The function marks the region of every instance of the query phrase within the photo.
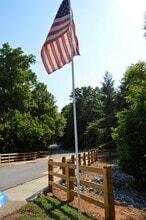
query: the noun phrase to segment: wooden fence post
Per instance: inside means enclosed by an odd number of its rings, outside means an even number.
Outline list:
[[[66,175],[66,167],[62,167],[61,170],[62,168],[62,174],[65,175]],[[66,164],[66,157],[62,157],[62,163],[65,164]],[[64,178],[63,183],[66,183],[66,180]]]
[[[17,152],[15,161],[18,162],[18,154]]]
[[[86,166],[86,153],[83,153],[83,165]]]
[[[75,156],[73,154],[71,157],[71,161],[74,165],[75,161]]]
[[[81,154],[78,154],[78,157],[79,165],[81,165]]]
[[[104,166],[103,169],[103,179],[104,195],[105,211],[105,219],[108,220],[113,220],[115,219],[115,215],[114,198],[113,190],[112,175],[112,170],[111,166]]]
[[[66,170],[65,167],[62,167],[62,174],[66,175],[65,174]],[[66,163],[66,157],[62,157],[62,163]]]
[[[96,162],[96,150],[94,150],[94,162]]]
[[[91,151],[91,164],[93,164],[93,151]]]
[[[91,163],[90,162],[90,152],[88,152],[88,165],[89,167]]]
[[[75,164],[75,156],[73,154],[71,157],[71,163],[74,164]],[[74,176],[75,176],[75,169],[72,169],[71,171],[71,175]]]
[[[50,174],[50,171],[53,171],[53,165],[49,163],[50,162],[54,161],[51,159],[48,161],[48,189],[49,192],[53,192],[53,186],[50,184],[49,183],[50,181],[54,181],[54,178],[52,174]]]
[[[98,161],[98,150],[96,150],[96,161]]]
[[[74,175],[73,174],[72,169],[69,168],[69,164],[71,164],[71,162],[67,162],[66,165],[66,171],[67,185],[67,198],[68,202],[69,202],[73,201],[74,197],[75,196],[71,195],[70,191],[73,190],[74,190],[74,184],[71,180],[70,182],[70,176]]]
[[[25,161],[25,153],[23,153],[23,161]]]

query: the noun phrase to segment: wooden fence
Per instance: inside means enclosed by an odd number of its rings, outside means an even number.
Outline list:
[[[80,154],[78,155],[79,159],[79,169],[81,173],[83,171],[95,173],[96,175],[101,177],[103,181],[103,184],[99,184],[87,181],[84,180],[80,178],[80,186],[82,186],[92,188],[103,192],[103,200],[96,199],[88,196],[84,193],[80,193],[80,198],[85,200],[98,206],[104,209],[105,213],[105,219],[107,220],[111,220],[115,219],[114,194],[113,196],[112,172],[112,170],[111,166],[105,166],[102,168],[93,166],[89,166],[97,160],[98,155],[98,151],[91,151],[91,152]],[[77,183],[76,174],[76,160],[74,155],[72,155],[70,160],[66,160],[66,159],[67,158],[63,157],[61,162],[56,162],[52,160],[48,160],[48,188],[49,192],[53,192],[53,187],[57,187],[66,192],[67,194],[67,199],[68,201],[72,201],[77,194],[76,190],[75,189],[75,184]],[[65,184],[60,184],[56,181],[54,180],[57,178],[62,179]],[[59,169],[55,171],[55,170],[58,166]],[[60,171],[62,172],[57,172]]]
[[[5,163],[9,163],[23,161],[33,160],[39,158],[40,156],[40,152],[31,152],[27,153],[16,153],[4,154],[0,154],[0,164]]]

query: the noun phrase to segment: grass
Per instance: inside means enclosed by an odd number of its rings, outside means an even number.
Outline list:
[[[66,202],[58,200],[56,197],[42,196],[41,196],[30,202],[21,208],[20,209],[17,213],[21,214],[17,218],[17,220],[60,220],[74,220],[78,219],[78,210],[75,208],[66,203]],[[89,215],[85,213],[81,213],[81,220],[95,220],[95,217],[89,216]]]

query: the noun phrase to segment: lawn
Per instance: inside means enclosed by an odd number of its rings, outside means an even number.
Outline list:
[[[61,220],[73,220],[78,219],[78,210],[66,203],[67,202],[61,201],[55,197],[45,196],[41,196],[30,202],[21,208],[19,209],[21,210],[17,211],[17,220]],[[87,215],[86,213],[81,213],[81,220],[95,220],[95,217]]]

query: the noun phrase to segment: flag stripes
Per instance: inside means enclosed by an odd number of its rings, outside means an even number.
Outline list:
[[[63,1],[55,18],[49,33],[43,46],[41,51],[41,55],[43,63],[48,74],[49,74],[60,68],[71,61],[73,57],[71,56],[79,55],[79,49],[78,40],[76,36],[75,29],[75,25],[73,20],[72,18],[72,22],[70,25],[70,18],[69,5],[68,0],[63,0]],[[73,54],[71,54],[71,45],[73,50]],[[72,40],[71,38],[72,35]]]

